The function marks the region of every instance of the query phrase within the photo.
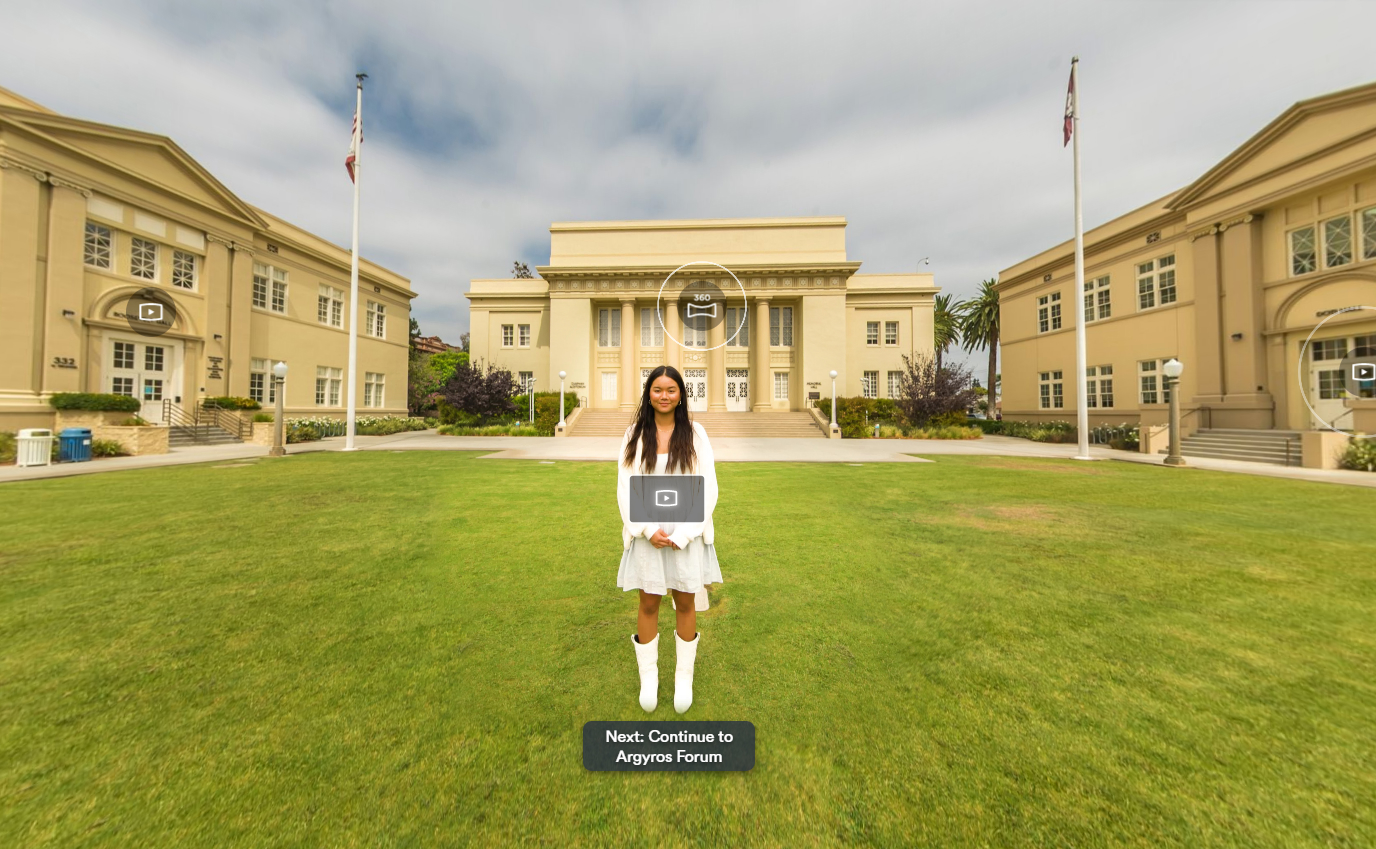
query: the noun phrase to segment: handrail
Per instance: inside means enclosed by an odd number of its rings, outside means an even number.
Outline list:
[[[196,422],[218,427],[234,435],[241,440],[251,436],[252,424],[234,411],[227,410],[214,406],[206,406],[203,401],[198,401],[196,407]]]
[[[1190,414],[1201,413],[1202,424],[1197,425],[1199,429],[1211,429],[1211,406],[1202,405],[1188,410],[1182,410],[1180,416],[1182,423]]]

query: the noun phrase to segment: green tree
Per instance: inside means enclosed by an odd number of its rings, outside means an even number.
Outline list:
[[[988,387],[992,390],[989,399],[989,416],[993,419],[997,395],[992,391],[997,389],[997,355],[1000,333],[999,310],[999,298],[997,290],[997,278],[982,281],[976,297],[961,305],[958,323],[963,346],[966,351],[973,351],[980,348],[988,348]]]
[[[934,336],[935,362],[938,369],[942,367],[945,353],[951,346],[960,343],[959,314],[961,302],[953,302],[952,294],[937,294],[934,300]]]
[[[446,384],[453,375],[457,366],[461,363],[467,364],[469,360],[469,354],[464,351],[454,351],[450,350],[430,355],[430,366],[434,371],[438,386],[434,391],[438,391],[438,387]]]

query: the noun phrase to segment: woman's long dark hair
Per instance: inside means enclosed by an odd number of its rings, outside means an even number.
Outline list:
[[[656,458],[658,442],[654,408],[651,404],[651,386],[658,377],[667,375],[678,385],[680,401],[674,410],[675,426],[670,439],[666,472],[673,473],[677,470],[686,473],[697,464],[693,432],[687,409],[687,396],[684,381],[678,370],[670,366],[663,365],[654,369],[645,381],[640,405],[633,423],[631,437],[628,441],[622,463],[629,466],[634,462],[638,442],[640,446],[643,470],[648,473],[653,471],[657,462]]]

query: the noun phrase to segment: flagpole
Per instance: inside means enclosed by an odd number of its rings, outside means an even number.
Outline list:
[[[1089,452],[1089,432],[1087,398],[1087,385],[1086,324],[1083,305],[1084,293],[1084,257],[1080,151],[1080,111],[1079,106],[1080,88],[1078,82],[1078,56],[1072,58],[1071,80],[1072,94],[1072,131],[1074,179],[1075,249],[1074,257],[1075,277],[1075,294],[1072,300],[1076,327],[1076,388],[1078,453],[1074,459],[1091,460]]]
[[[356,395],[358,382],[356,376],[357,352],[357,334],[359,259],[359,207],[361,172],[361,105],[364,74],[356,74],[356,120],[354,145],[352,238],[350,303],[349,310],[348,378],[345,451],[355,450]]]

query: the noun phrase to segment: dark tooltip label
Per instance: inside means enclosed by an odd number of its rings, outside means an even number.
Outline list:
[[[747,771],[753,768],[755,760],[755,729],[753,723],[744,721],[697,721],[675,722],[631,721],[592,721],[585,724],[583,730],[583,760],[585,768],[592,771]]]

